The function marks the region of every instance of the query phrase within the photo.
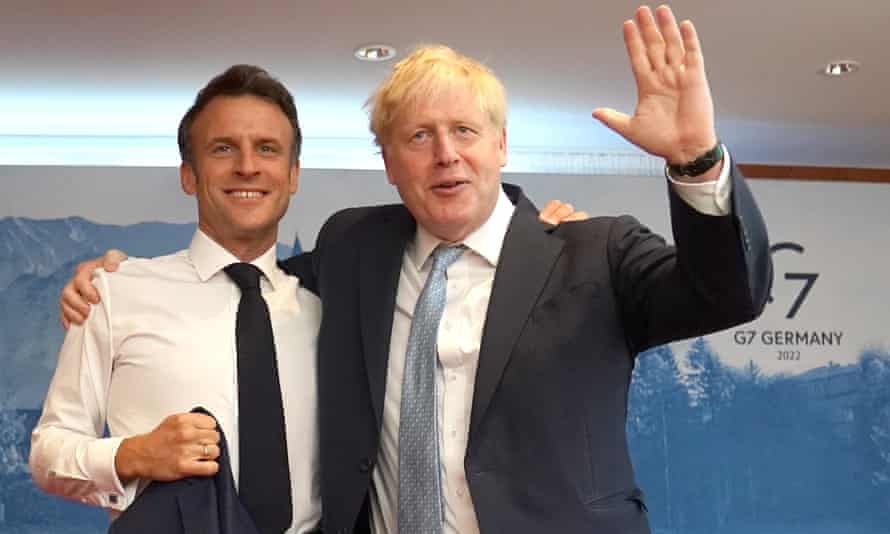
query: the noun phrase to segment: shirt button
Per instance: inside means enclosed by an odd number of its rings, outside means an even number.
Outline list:
[[[448,380],[452,382],[456,381],[457,377],[455,373],[450,373],[448,377]]]
[[[450,434],[452,438],[456,438],[457,436],[457,432],[456,430],[452,430],[450,433]]]
[[[457,496],[461,498],[463,498],[465,493],[463,489],[458,489],[456,492]]]

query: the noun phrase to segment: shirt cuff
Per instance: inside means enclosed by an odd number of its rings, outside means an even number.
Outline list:
[[[135,499],[138,482],[135,480],[125,485],[119,479],[115,466],[115,460],[117,452],[124,438],[120,436],[95,440],[87,446],[85,461],[87,468],[91,470],[90,477],[99,493],[99,498],[103,507],[120,511],[124,509]]]
[[[718,216],[731,214],[731,206],[730,199],[732,187],[730,177],[731,161],[729,153],[724,145],[723,148],[724,157],[721,172],[717,180],[695,183],[675,179],[665,167],[665,174],[675,193],[694,209],[702,214]]]

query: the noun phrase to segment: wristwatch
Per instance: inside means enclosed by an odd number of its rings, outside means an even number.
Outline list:
[[[676,165],[668,165],[668,169],[673,176],[685,176],[694,177],[703,174],[709,170],[722,160],[724,155],[721,142],[718,140],[714,147],[703,154],[694,160],[688,163]]]

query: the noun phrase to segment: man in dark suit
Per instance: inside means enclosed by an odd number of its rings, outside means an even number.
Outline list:
[[[382,152],[389,181],[397,187],[404,204],[344,210],[330,218],[320,233],[314,254],[289,261],[285,267],[301,272],[312,262],[324,308],[319,340],[319,410],[325,532],[425,532],[649,533],[643,495],[636,484],[625,438],[626,400],[635,354],[653,345],[716,331],[757,317],[765,303],[771,278],[766,228],[742,176],[732,167],[715,134],[712,103],[695,29],[688,21],[678,25],[667,6],[654,13],[642,7],[623,29],[639,93],[637,109],[632,117],[601,108],[593,115],[638,146],[668,162],[671,215],[676,246],[670,246],[630,217],[601,217],[553,228],[537,222],[534,208],[517,188],[501,184],[500,171],[506,160],[505,106],[501,84],[484,66],[445,47],[423,47],[398,64],[369,100],[372,128]],[[458,245],[454,254],[440,252]]]

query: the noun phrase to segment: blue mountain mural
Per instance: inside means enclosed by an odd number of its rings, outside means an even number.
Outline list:
[[[881,347],[862,351],[856,364],[819,367],[795,376],[767,375],[758,367],[756,357],[742,369],[726,366],[704,337],[695,341],[680,355],[671,346],[656,347],[639,356],[630,393],[627,430],[637,476],[645,493],[654,534],[890,534],[890,354]],[[77,217],[49,220],[0,218],[0,368],[0,533],[98,533],[108,530],[105,512],[45,495],[32,485],[26,464],[30,432],[36,422],[63,336],[58,320],[58,294],[77,262],[116,247],[136,256],[159,256],[188,246],[195,224],[144,223],[124,226],[100,224]],[[279,245],[279,256],[301,252],[300,240],[295,235],[293,248]]]

